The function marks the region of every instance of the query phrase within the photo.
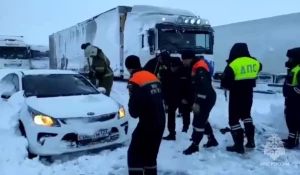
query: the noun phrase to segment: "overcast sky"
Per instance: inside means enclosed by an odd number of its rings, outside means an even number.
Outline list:
[[[209,19],[212,25],[220,25],[237,22],[291,13],[300,12],[300,0],[146,0],[148,1],[142,0],[0,0],[0,35],[22,35],[26,37],[26,41],[32,44],[44,44],[48,45],[48,38],[49,34],[53,33],[76,24],[118,5],[152,5],[165,6],[175,8],[182,8],[190,10],[205,18]]]

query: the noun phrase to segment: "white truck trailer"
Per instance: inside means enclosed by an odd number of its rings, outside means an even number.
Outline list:
[[[28,47],[24,40],[23,36],[16,36],[0,35],[0,68],[15,68],[28,69],[31,67],[30,58],[30,52]]]
[[[50,60],[50,68],[55,69],[60,67],[60,60],[65,57],[69,60],[68,69],[73,69],[81,70],[85,65],[85,60],[83,52],[80,47],[83,43],[88,42],[101,48],[110,60],[112,68],[116,77],[128,78],[129,74],[124,66],[125,58],[130,55],[136,55],[140,57],[143,65],[150,59],[156,56],[157,52],[162,49],[166,49],[170,52],[172,56],[180,56],[179,52],[183,50],[192,50],[196,52],[198,56],[203,55],[213,66],[213,55],[214,33],[209,21],[200,17],[190,11],[177,9],[167,8],[152,6],[137,5],[132,7],[126,6],[119,6],[98,15],[90,19],[63,30],[55,33],[49,36]]]
[[[286,73],[285,63],[287,60],[286,54],[287,50],[296,47],[300,47],[300,13],[293,13],[295,14],[290,14],[255,20],[219,26],[214,27],[216,39],[215,40],[214,50],[215,64],[215,71],[223,71],[226,65],[225,59],[228,59],[230,49],[234,43],[239,42],[243,42],[247,43],[250,51],[251,55],[255,57],[262,62],[263,66],[263,71],[272,74],[279,74]]]

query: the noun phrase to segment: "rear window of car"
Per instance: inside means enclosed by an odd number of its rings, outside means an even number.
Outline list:
[[[22,82],[24,92],[27,97],[31,96],[44,97],[70,96],[78,95],[82,95],[99,94],[99,93],[95,87],[85,78],[81,75],[77,74],[45,74],[43,75],[27,75],[23,77]]]

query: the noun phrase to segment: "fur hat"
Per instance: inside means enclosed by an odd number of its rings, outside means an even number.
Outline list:
[[[81,49],[85,50],[84,51],[84,56],[87,57],[92,57],[97,55],[98,48],[97,47],[90,44],[90,43],[86,43],[81,45]]]

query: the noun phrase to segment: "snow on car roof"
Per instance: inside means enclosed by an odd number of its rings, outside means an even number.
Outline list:
[[[34,70],[24,70],[22,71],[24,75],[36,75],[51,74],[77,74],[79,73],[69,70],[55,70],[47,69],[49,70],[43,69],[36,69]]]

